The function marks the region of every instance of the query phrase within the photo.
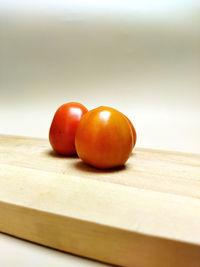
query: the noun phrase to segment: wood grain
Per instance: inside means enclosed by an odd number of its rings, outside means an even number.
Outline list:
[[[0,135],[0,231],[55,248],[106,262],[123,266],[160,267],[186,266],[199,267],[200,259],[200,155],[136,148],[125,167],[117,170],[103,171],[94,169],[84,164],[76,157],[67,158],[59,156],[52,152],[47,140]]]

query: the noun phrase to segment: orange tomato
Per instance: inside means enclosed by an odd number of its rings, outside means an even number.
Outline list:
[[[123,165],[128,159],[131,153],[134,143],[132,131],[130,124],[124,115],[120,112],[112,108],[108,107],[100,107],[90,111],[84,115],[80,122],[76,133],[75,142],[76,150],[79,157],[85,162],[95,167],[104,169],[117,167]]]
[[[137,136],[136,131],[132,123],[128,117],[124,115],[128,121],[131,127],[133,136],[133,149],[135,145],[136,144]]]
[[[59,154],[66,155],[71,155],[76,153],[75,144],[75,136],[79,122],[83,116],[87,111],[86,107],[79,103],[74,102],[70,102],[70,103],[63,104],[63,105],[59,107],[55,114],[52,122],[50,127],[49,136],[49,140],[51,145],[55,152]]]

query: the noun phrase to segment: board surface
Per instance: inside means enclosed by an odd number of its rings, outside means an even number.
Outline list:
[[[182,266],[200,267],[200,155],[175,152],[136,148],[125,166],[121,169],[105,171],[95,169],[85,164],[76,157],[62,157],[55,154],[49,146],[48,140],[0,135],[0,231],[41,244],[58,249],[109,263],[124,266],[165,267]]]

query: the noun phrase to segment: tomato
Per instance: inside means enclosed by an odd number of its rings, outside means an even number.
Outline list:
[[[71,102],[69,103],[63,104],[63,105],[59,107],[55,114],[52,122],[50,127],[49,136],[49,140],[51,145],[55,152],[59,154],[66,155],[71,155],[76,153],[75,144],[75,136],[79,122],[83,116],[87,111],[86,107],[79,103]]]
[[[133,137],[132,130],[130,124],[124,115],[120,112],[112,108],[108,107],[99,107],[88,112],[81,120],[78,127],[75,139],[75,144],[77,153],[80,158],[85,162],[97,168],[105,169],[110,168],[121,166],[127,161],[131,153],[133,146]]]
[[[132,123],[128,117],[124,115],[128,121],[131,127],[133,136],[133,149],[136,143],[137,138],[136,131]]]

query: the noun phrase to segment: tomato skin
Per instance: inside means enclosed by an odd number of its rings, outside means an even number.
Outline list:
[[[116,110],[112,108],[108,107],[100,107],[90,111],[82,118],[80,122],[76,133],[75,142],[76,150],[79,157],[85,162],[97,168],[104,169],[112,168],[122,166],[128,159],[131,153],[133,146],[133,136],[130,124],[123,114]]]
[[[128,121],[131,127],[133,136],[133,149],[135,145],[136,144],[137,136],[136,131],[132,123],[128,117],[124,115]]]
[[[56,153],[64,155],[72,155],[76,153],[75,144],[75,136],[77,129],[79,123],[84,114],[88,111],[82,104],[74,102],[64,104],[58,108],[54,116],[50,127],[49,134],[49,140],[52,147]]]

